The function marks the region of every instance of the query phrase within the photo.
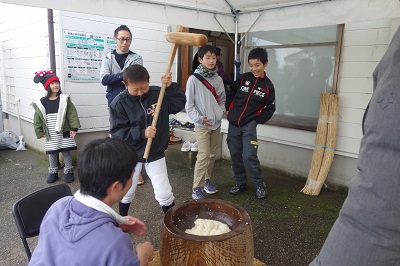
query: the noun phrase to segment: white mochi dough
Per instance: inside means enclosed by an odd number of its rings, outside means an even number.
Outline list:
[[[185,233],[202,236],[208,236],[219,235],[227,233],[231,231],[228,226],[228,225],[221,222],[214,220],[197,218],[194,222],[195,226],[191,229],[189,229],[185,230]]]

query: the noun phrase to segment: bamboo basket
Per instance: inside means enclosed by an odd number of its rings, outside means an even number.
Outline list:
[[[314,151],[313,152],[309,174],[306,183],[305,187],[300,191],[305,194],[312,195],[315,187],[316,187],[318,175],[322,164],[324,153],[324,149],[326,144],[328,124],[327,125],[327,120],[329,109],[329,93],[320,93],[320,111],[316,134]]]
[[[325,181],[331,167],[333,160],[337,139],[337,132],[338,110],[338,98],[337,94],[329,94],[329,107],[328,126],[326,146],[324,151],[323,160],[318,176],[317,180],[316,185],[313,189],[312,195],[316,196],[320,194],[321,189]]]

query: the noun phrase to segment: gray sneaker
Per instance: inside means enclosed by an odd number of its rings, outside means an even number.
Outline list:
[[[195,200],[200,200],[205,198],[202,192],[201,188],[197,188],[193,190],[192,195],[192,199]]]
[[[256,195],[258,199],[262,199],[267,197],[267,193],[265,189],[266,185],[265,187],[265,184],[262,186],[257,187],[256,191]]]
[[[246,183],[244,184],[237,184],[236,182],[235,186],[231,187],[229,191],[230,193],[235,195],[240,193],[241,192],[242,192],[247,189],[247,185]]]

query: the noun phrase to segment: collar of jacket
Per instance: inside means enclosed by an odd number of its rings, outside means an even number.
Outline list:
[[[60,102],[59,107],[56,124],[55,129],[56,132],[62,132],[62,128],[64,123],[64,119],[66,115],[67,107],[67,100],[70,96],[70,94],[65,94],[61,93],[59,97],[60,97]]]
[[[67,106],[67,100],[70,96],[70,94],[65,94],[61,93],[59,96],[60,100],[59,109],[58,111],[56,124],[55,128],[56,132],[61,132],[61,129],[63,122],[64,117],[66,112]],[[37,107],[42,114],[44,121],[46,120],[46,111],[40,100],[39,100],[35,102],[35,103]]]
[[[258,79],[263,80],[267,78],[266,72],[264,70],[264,77],[261,78],[261,77],[256,78],[252,72],[249,72],[254,79]]]
[[[112,50],[111,53],[115,55],[117,53],[116,50],[116,49]],[[128,54],[134,54],[134,51],[133,53],[130,49],[129,52],[126,54],[130,55]]]

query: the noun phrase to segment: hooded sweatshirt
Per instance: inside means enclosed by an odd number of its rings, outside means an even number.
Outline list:
[[[221,77],[216,74],[211,77],[204,77],[215,89],[219,99],[219,104],[211,92],[198,78],[193,75],[189,77],[186,87],[186,103],[185,108],[188,115],[193,122],[194,122],[195,126],[199,126],[204,127],[203,122],[204,115],[207,117],[207,121],[214,125],[207,127],[212,130],[216,130],[219,126],[220,128],[222,118],[225,111],[225,101],[226,97],[223,82]],[[198,69],[194,72],[200,74],[200,71]]]
[[[46,214],[41,224],[39,237],[37,246],[34,250],[29,266],[37,265],[62,266],[67,265],[72,266],[105,265],[116,266],[114,265],[139,266],[140,262],[133,250],[133,245],[128,234],[122,232],[118,225],[117,221],[109,215],[86,206],[72,197],[64,197],[53,204]]]

